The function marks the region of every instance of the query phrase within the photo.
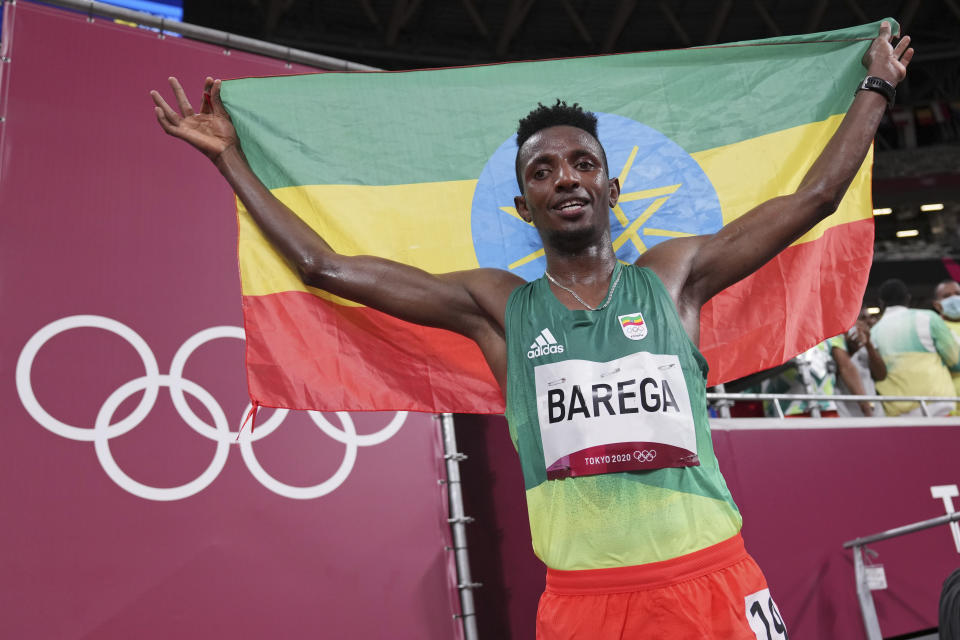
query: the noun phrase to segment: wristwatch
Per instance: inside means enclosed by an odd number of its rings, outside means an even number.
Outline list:
[[[884,95],[887,100],[888,108],[892,108],[895,100],[896,92],[894,85],[881,78],[873,76],[867,76],[859,85],[856,91],[865,90],[873,91]]]

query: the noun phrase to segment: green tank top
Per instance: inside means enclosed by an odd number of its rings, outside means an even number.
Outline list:
[[[707,363],[682,327],[676,308],[659,278],[647,268],[617,265],[611,282],[621,277],[609,306],[599,311],[569,310],[554,296],[545,277],[525,284],[511,294],[506,308],[507,380],[506,418],[522,466],[534,551],[549,567],[563,570],[620,567],[667,560],[716,544],[738,533],[742,520],[719,470],[711,440],[705,399]],[[669,459],[675,466],[645,470],[636,467],[656,467]],[[672,445],[662,441],[677,438]]]

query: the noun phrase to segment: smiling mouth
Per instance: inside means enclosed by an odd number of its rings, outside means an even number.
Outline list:
[[[553,207],[553,210],[558,212],[562,217],[573,217],[581,214],[588,203],[587,200],[576,198],[562,201]]]

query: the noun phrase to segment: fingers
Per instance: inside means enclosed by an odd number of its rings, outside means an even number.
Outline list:
[[[194,111],[184,91],[177,78],[170,76],[168,81],[173,91],[183,117],[188,117],[194,115]]]
[[[172,135],[175,129],[175,125],[171,124],[167,118],[162,108],[158,107],[155,107],[155,113],[158,121],[162,129],[167,133]]]
[[[890,23],[886,21],[882,21],[880,27],[878,35],[878,39],[889,42],[891,38],[891,27]]]
[[[878,35],[864,55],[863,64],[869,69],[873,68],[877,71],[881,71],[881,67],[885,67],[894,74],[888,80],[895,84],[904,79],[906,69],[914,55],[914,49],[910,48],[911,40],[910,36],[904,36],[894,43],[892,35],[891,22],[883,21],[880,25]]]
[[[169,125],[175,126],[179,124],[180,120],[180,116],[172,109],[158,92],[153,89],[150,93],[158,111],[158,120],[161,114]],[[163,125],[163,121],[161,121],[161,125]]]
[[[900,59],[901,64],[905,67],[909,64],[912,59],[914,55],[914,48],[909,48],[903,55]]]
[[[211,101],[211,94],[210,94],[213,83],[213,79],[208,76],[205,80],[201,100],[201,108],[200,112],[203,114],[208,114],[212,113],[213,109]]]
[[[901,39],[894,48],[893,52],[894,56],[898,59],[902,57],[909,46],[911,40],[910,36],[906,36]]]
[[[217,79],[213,83],[211,91],[211,99],[214,110],[218,115],[224,115],[229,117],[222,101],[220,93],[221,89],[221,80]]]

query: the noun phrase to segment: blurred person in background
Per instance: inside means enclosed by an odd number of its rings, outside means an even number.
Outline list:
[[[953,280],[944,280],[934,289],[933,306],[953,334],[955,339],[960,343],[960,284]],[[956,395],[960,397],[960,371],[951,371]]]
[[[785,404],[781,401],[781,407],[785,417],[811,417],[815,406],[819,409],[820,417],[838,417],[838,403],[828,397],[835,394],[837,368],[831,356],[831,352],[839,336],[822,342],[795,357],[792,362],[794,366],[787,368],[777,375],[762,382],[761,389],[763,393],[786,394],[812,394],[826,396],[821,400],[792,400]],[[766,401],[764,404],[766,415],[776,417],[777,413],[772,401]]]
[[[897,396],[930,396],[953,397],[955,391],[950,371],[960,364],[960,346],[941,317],[932,311],[908,308],[910,293],[902,280],[892,279],[881,284],[880,293],[882,316],[872,330],[873,341],[887,368],[887,378],[876,382],[877,392],[882,395]],[[923,415],[919,402],[901,401],[890,401],[882,403],[887,416],[916,416]],[[948,416],[955,408],[955,402],[927,402],[930,415]]]
[[[855,326],[844,335],[830,339],[831,353],[837,367],[837,393],[843,395],[876,395],[875,381],[886,379],[887,371],[882,358],[871,339],[870,326],[870,316],[866,309],[862,308]],[[877,403],[868,401],[856,402],[838,402],[837,411],[841,417],[868,417],[884,414]]]

